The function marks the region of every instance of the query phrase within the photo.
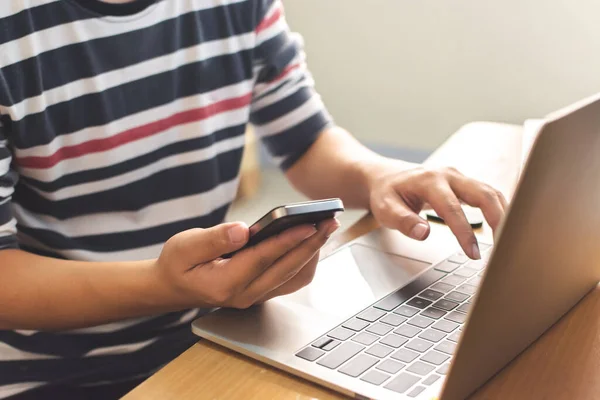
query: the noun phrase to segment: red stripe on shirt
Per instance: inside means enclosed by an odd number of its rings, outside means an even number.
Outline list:
[[[70,146],[66,146],[57,150],[54,154],[45,157],[33,156],[24,157],[15,159],[17,163],[20,167],[36,169],[51,168],[63,160],[75,158],[116,148],[122,145],[154,135],[179,125],[203,120],[220,113],[229,111],[247,106],[251,101],[252,95],[248,94],[238,97],[224,100],[207,106],[181,112],[160,120],[156,121],[124,131],[110,137],[100,139],[96,139],[76,145]]]
[[[283,15],[283,11],[281,5],[279,4],[277,8],[271,15],[264,18],[258,26],[257,25],[256,32],[257,34],[261,32],[275,24],[281,17]]]

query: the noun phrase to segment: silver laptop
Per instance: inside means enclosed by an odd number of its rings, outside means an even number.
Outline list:
[[[391,230],[379,229],[353,241],[321,260],[313,283],[296,293],[273,300],[262,306],[243,311],[222,309],[193,322],[193,333],[238,352],[350,396],[362,399],[387,399],[420,398],[463,399],[475,391],[539,337],[600,281],[600,245],[600,99],[599,95],[551,115],[542,126],[495,244],[482,244],[483,260],[472,261],[459,251],[454,238],[443,228],[434,229],[426,242],[415,242]]]

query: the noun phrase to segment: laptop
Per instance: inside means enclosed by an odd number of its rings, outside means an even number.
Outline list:
[[[208,340],[351,397],[362,399],[464,399],[473,393],[529,346],[599,283],[600,277],[600,248],[597,244],[600,233],[600,95],[554,113],[542,123],[495,243],[481,243],[483,260],[469,260],[459,249],[446,227],[436,227],[426,242],[415,242],[392,230],[378,229],[351,242],[321,260],[313,283],[294,294],[274,299],[261,306],[244,310],[221,309],[192,322],[193,332]]]

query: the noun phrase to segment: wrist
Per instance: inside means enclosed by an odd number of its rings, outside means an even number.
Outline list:
[[[159,264],[158,259],[140,261],[137,267],[137,280],[142,301],[146,307],[156,312],[171,312],[187,308],[182,295],[176,288]]]

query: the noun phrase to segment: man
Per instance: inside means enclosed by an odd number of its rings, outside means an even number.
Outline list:
[[[316,227],[299,226],[224,261],[220,256],[242,247],[248,238],[248,227],[241,223],[221,223],[236,192],[245,128],[249,121],[293,185],[310,198],[340,197],[348,207],[370,209],[380,223],[421,241],[427,237],[430,228],[417,212],[428,203],[448,222],[465,252],[474,259],[479,257],[477,242],[460,208],[460,201],[480,207],[493,229],[501,222],[506,204],[499,192],[450,170],[433,171],[371,153],[333,122],[315,91],[298,40],[289,33],[280,0],[22,0],[0,4],[0,338],[0,398],[117,398],[195,342],[188,324],[204,310],[217,306],[243,308],[295,291],[309,283],[315,271],[319,250],[339,224],[331,219]]]

